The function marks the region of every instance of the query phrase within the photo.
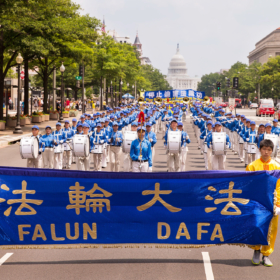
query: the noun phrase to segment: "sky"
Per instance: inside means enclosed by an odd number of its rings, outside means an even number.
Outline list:
[[[105,17],[106,30],[116,30],[120,36],[129,36],[134,43],[137,30],[142,44],[143,55],[149,57],[154,67],[160,69],[163,74],[167,74],[169,63],[172,57],[176,53],[177,43],[180,43],[180,53],[184,56],[187,66],[189,76],[202,75],[220,71],[220,69],[229,69],[235,62],[239,61],[248,64],[248,58],[249,52],[253,51],[256,43],[274,30],[280,27],[280,0],[236,0],[232,1],[226,0],[129,0],[72,0],[81,6],[83,14],[88,14],[101,20]]]

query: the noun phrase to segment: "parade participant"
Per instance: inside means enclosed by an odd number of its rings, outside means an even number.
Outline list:
[[[131,145],[130,154],[130,156],[132,160],[132,172],[148,172],[152,167],[152,154],[151,143],[145,139],[145,136],[146,128],[142,126],[137,129],[138,137],[138,139],[134,140]]]
[[[242,123],[241,119],[241,115],[240,114],[236,114],[236,118],[233,122],[232,127],[233,140],[234,144],[233,150],[235,151],[234,154],[235,155],[239,154],[239,134],[238,136],[237,129],[239,128]]]
[[[77,129],[77,119],[75,118],[72,119],[72,124],[71,128],[74,132],[75,133]]]
[[[75,134],[75,133],[70,127],[69,120],[65,120],[65,128],[62,129],[62,132],[64,132],[66,140],[64,144],[63,161],[63,167],[66,169],[70,169],[70,168],[72,161],[72,150],[71,143],[72,139]]]
[[[254,144],[257,134],[256,125],[255,121],[251,121],[250,124],[250,129],[246,132],[245,136],[245,140],[247,143],[247,145]],[[249,153],[247,149],[248,159],[248,164],[256,160],[256,153]]]
[[[182,133],[183,143],[181,148],[180,159],[180,171],[183,172],[185,171],[186,160],[187,156],[188,149],[187,144],[189,144],[191,142],[187,133],[183,129],[183,124],[182,122],[178,122],[178,131],[179,129]]]
[[[278,217],[280,213],[280,181],[278,180],[276,187],[276,204],[275,215],[272,220],[270,226],[270,236],[269,245],[263,246],[250,246],[250,248],[254,250],[252,261],[253,265],[260,265],[260,258],[262,252],[262,262],[263,265],[269,267],[273,266],[273,264],[268,257],[273,253],[277,234],[278,224]],[[267,139],[260,142],[260,150],[261,158],[251,163],[247,166],[246,171],[257,171],[268,170],[268,171],[275,170],[280,170],[280,165],[274,160],[271,157],[274,147],[273,141]]]
[[[83,134],[83,124],[79,123],[77,126],[77,130],[75,134]]]
[[[27,167],[30,168],[43,168],[43,160],[42,153],[43,153],[45,148],[44,147],[44,142],[42,142],[42,140],[39,134],[39,127],[36,125],[35,124],[32,128],[32,136],[30,137],[35,137],[38,139],[39,145],[39,153],[37,158],[27,159]]]
[[[93,140],[94,145],[103,145],[106,140],[106,135],[101,130],[102,125],[99,123],[98,122],[96,129],[92,134]],[[96,171],[101,171],[102,158],[103,154],[93,153],[94,169]]]
[[[63,145],[66,141],[66,138],[64,133],[61,129],[61,123],[60,122],[56,123],[56,131],[55,131],[52,133],[55,139],[54,145],[55,143],[54,158],[54,169],[62,169],[63,167]],[[60,147],[58,146],[59,144],[60,146]]]
[[[106,132],[105,127],[105,118],[101,118],[103,119],[100,119],[101,129],[101,133],[104,134],[106,140],[104,141],[102,157],[102,162],[101,164],[102,168],[106,168],[107,166],[107,159],[106,161],[107,155],[107,151],[108,137],[109,137]]]
[[[110,122],[108,118],[105,118],[104,131],[105,129],[107,144],[108,142],[108,141],[113,130],[113,129],[109,124]],[[109,161],[110,155],[110,145],[107,145],[106,152],[106,163],[110,162]]]
[[[263,137],[266,129],[264,124],[261,123],[258,128],[258,130],[257,135],[255,139],[255,143],[257,144],[258,149],[256,155],[256,159],[259,159],[260,157],[260,151],[259,153],[260,146],[260,142],[265,138]],[[270,129],[271,131],[271,125],[269,122]]]
[[[247,145],[246,138],[245,136],[248,131],[249,131],[250,127],[250,121],[251,123],[250,119],[246,119],[246,127],[245,125],[240,135],[243,139],[244,141],[244,143],[243,147],[244,145],[245,155],[245,168],[248,164],[249,159],[247,151]]]
[[[124,155],[123,164],[124,172],[129,172],[132,166],[132,161],[130,157],[130,153],[126,153],[125,151]],[[136,121],[131,124],[131,131],[137,131],[138,123],[138,121],[137,123]],[[140,124],[141,126],[141,123]]]
[[[151,143],[152,155],[152,161],[154,164],[155,151],[155,147],[154,147],[157,142],[157,138],[155,132],[152,131],[152,125],[149,121],[147,124],[146,122],[146,128],[145,139],[149,141]],[[152,172],[151,168],[149,168],[149,171]]]
[[[112,130],[109,138],[110,150],[110,155],[111,171],[114,172],[119,172],[120,170],[120,157],[122,152],[121,147],[123,140],[122,132],[118,131],[118,124],[117,122],[113,122],[113,130]]]
[[[213,124],[211,120],[207,121],[207,129],[203,131],[204,132],[200,135],[200,139],[204,140],[203,141],[203,150],[204,154],[205,166],[206,170],[209,170],[209,166],[212,167],[212,159],[211,154],[208,153],[208,149],[206,140],[208,136],[208,135],[212,133],[212,128]]]
[[[168,172],[179,172],[180,170],[180,154],[178,149],[178,153],[168,153],[167,156]],[[170,124],[170,131],[178,131],[177,126],[178,124],[176,119],[173,119]],[[167,131],[164,137],[165,141],[164,142],[164,146],[167,150],[168,135],[168,131]],[[181,135],[181,148],[183,145],[183,135]]]
[[[41,140],[44,145],[45,149],[43,154],[43,158],[44,168],[47,169],[53,169],[54,167],[54,143],[55,139],[53,135],[52,134],[52,130],[51,126],[47,125],[45,129],[46,133],[46,134],[42,136]]]
[[[212,170],[225,170],[225,167],[226,155],[212,155]],[[221,133],[222,127],[221,123],[220,122],[216,122],[215,125],[215,132],[217,133]],[[212,134],[213,136],[212,132],[211,134],[207,140],[207,146],[212,149],[213,144],[212,141]],[[226,147],[228,150],[231,146],[230,140],[228,135],[226,133]]]
[[[85,122],[85,115],[81,115],[80,120],[78,123],[78,124],[81,123],[83,125]]]
[[[88,157],[77,157],[77,169],[81,171],[90,171],[90,155],[86,156]],[[90,125],[88,123],[84,123],[82,126],[83,131],[83,135],[89,135],[89,133]],[[94,138],[90,137],[90,153],[92,152],[94,147],[93,139]]]
[[[271,132],[272,134],[279,135],[280,133],[278,126],[278,121],[279,120],[275,119],[273,121],[273,126]]]

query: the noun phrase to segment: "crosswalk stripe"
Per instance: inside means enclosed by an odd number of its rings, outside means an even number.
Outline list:
[[[207,252],[202,252],[203,259],[204,263],[205,272],[206,276],[206,280],[214,280],[213,270],[212,269],[209,253]]]
[[[0,266],[10,257],[14,254],[12,253],[6,253],[0,260]]]

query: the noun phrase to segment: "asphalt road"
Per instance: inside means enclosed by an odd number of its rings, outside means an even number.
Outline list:
[[[278,238],[275,247],[275,251],[270,257],[275,266],[269,269],[261,265],[257,267],[251,266],[252,249],[228,245],[195,249],[177,249],[155,248],[155,246],[122,246],[122,248],[104,248],[100,246],[95,249],[36,249],[0,250],[0,279],[19,279],[23,280],[52,279],[106,279],[126,280],[137,279],[142,280],[201,279],[205,280],[219,279],[236,280],[273,279],[278,280],[280,273],[280,239]],[[197,145],[189,120],[184,125],[190,136],[191,141],[188,154],[187,170],[204,170],[203,158]],[[17,144],[0,149],[1,166],[12,166],[25,167],[26,161],[21,159],[19,155],[19,146]],[[156,154],[153,172],[165,172],[167,168],[165,151],[162,146],[162,134],[158,134],[158,143],[156,147]],[[227,157],[226,168],[232,170],[245,170],[244,165],[230,151]],[[243,110],[239,111],[253,118],[255,110]],[[74,164],[71,169],[76,169]]]

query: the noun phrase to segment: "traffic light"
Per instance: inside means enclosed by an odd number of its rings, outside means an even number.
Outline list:
[[[239,83],[239,78],[238,77],[234,77],[233,80],[233,88],[238,89]]]
[[[217,82],[216,85],[217,90],[220,91],[221,89],[221,82]]]
[[[230,79],[228,78],[226,82],[226,86],[229,87],[230,87]]]
[[[83,65],[79,65],[79,76],[82,77],[84,73],[84,66]]]

